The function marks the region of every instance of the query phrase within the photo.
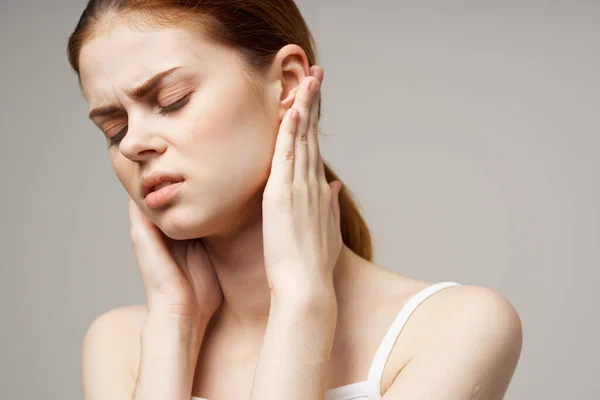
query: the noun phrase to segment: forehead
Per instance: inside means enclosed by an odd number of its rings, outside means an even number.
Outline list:
[[[140,85],[155,74],[177,66],[201,67],[201,57],[205,67],[208,60],[223,62],[224,53],[222,49],[205,39],[198,33],[183,28],[158,28],[141,30],[133,29],[124,24],[120,24],[105,33],[99,33],[82,47],[80,55],[80,74],[84,95],[92,107],[123,97],[123,91]]]

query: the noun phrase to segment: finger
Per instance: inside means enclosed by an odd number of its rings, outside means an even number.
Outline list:
[[[286,113],[283,119],[277,136],[274,153],[272,161],[271,170],[269,181],[277,185],[285,185],[289,187],[293,181],[294,167],[294,138],[296,134],[299,117],[299,111],[292,106]]]
[[[311,69],[311,75],[315,77],[320,83],[322,89],[323,78],[324,80],[324,69],[318,65],[314,65]],[[319,119],[321,115],[321,111],[319,108],[318,113],[318,114]],[[321,97],[319,94],[319,101]]]
[[[152,227],[152,223],[142,212],[132,198],[128,194],[128,213],[130,225],[130,228],[138,230],[150,229]]]
[[[168,274],[173,272],[171,267],[173,262],[169,252],[162,238],[162,233],[154,223],[147,218],[132,199],[129,197],[129,208],[130,232],[134,251],[138,264],[144,285],[148,294],[155,291],[159,290],[161,284],[167,280]]]
[[[316,132],[318,153],[318,158],[316,170],[317,170],[317,179],[320,185],[327,185],[328,183],[326,178],[323,158],[320,149],[318,138],[318,122],[317,124],[317,132]],[[324,76],[324,70],[320,66],[316,65],[311,67],[313,75],[322,83]],[[319,91],[319,102],[321,97],[321,91]],[[317,110],[317,117],[320,118],[320,114]],[[317,106],[318,109],[318,103]]]
[[[333,214],[335,223],[338,230],[341,229],[340,212],[339,195],[342,187],[342,183],[340,181],[336,181],[330,184],[333,195],[331,197],[332,202],[331,207]]]
[[[319,172],[318,170],[319,166],[319,159],[320,153],[318,135],[318,126],[319,124],[318,111],[320,96],[320,90],[316,91],[310,110],[310,113],[308,125],[307,140],[308,166],[308,182],[314,185],[318,184]],[[319,81],[319,89],[321,86]]]
[[[324,69],[321,67],[317,65],[313,65],[310,69],[311,75],[315,77],[318,81],[322,83],[324,76]]]
[[[308,77],[303,85],[302,89],[296,98],[297,105],[293,105],[300,111],[300,117],[294,145],[294,171],[293,182],[307,182],[308,167],[307,138],[308,124],[313,97],[318,89],[318,81],[312,77]]]
[[[322,155],[319,149],[318,165],[317,169],[318,173],[318,180],[319,184],[324,185],[328,184],[325,173],[324,163]]]

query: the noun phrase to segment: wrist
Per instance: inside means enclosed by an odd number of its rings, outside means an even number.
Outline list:
[[[332,282],[331,284],[314,285],[306,289],[273,290],[271,293],[271,312],[287,314],[301,318],[310,317],[323,317],[330,319],[333,315],[337,315],[337,301]]]
[[[199,346],[205,333],[209,321],[202,318],[185,318],[170,314],[166,314],[151,312],[150,311],[142,328],[141,335],[142,339],[154,341],[157,340],[166,340],[191,346]]]
[[[276,332],[277,340],[282,343],[288,343],[296,349],[302,349],[301,354],[297,352],[298,359],[309,360],[310,365],[324,364],[330,359],[338,317],[338,309],[334,291],[325,291],[319,296],[315,295],[291,296],[278,298],[272,297],[271,307],[269,317],[268,328]]]
[[[320,298],[330,299],[335,297],[335,290],[332,277],[328,278],[319,278],[303,279],[299,283],[300,279],[292,279],[285,282],[269,282],[271,298],[282,301],[305,302],[310,302]]]

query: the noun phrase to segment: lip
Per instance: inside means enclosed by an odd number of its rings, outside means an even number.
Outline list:
[[[142,181],[140,191],[143,198],[145,198],[154,191],[154,187],[160,184],[165,182],[180,183],[184,181],[184,178],[180,175],[170,173],[160,172],[155,172],[143,178]]]
[[[179,182],[175,182],[167,185],[158,190],[150,192],[145,198],[146,205],[150,208],[157,208],[166,204],[172,201],[178,192],[180,187],[185,182],[181,181]]]

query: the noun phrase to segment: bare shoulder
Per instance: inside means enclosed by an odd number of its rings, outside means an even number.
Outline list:
[[[385,388],[390,388],[390,399],[396,393],[408,396],[427,393],[428,398],[438,398],[438,392],[453,393],[449,398],[470,398],[501,399],[509,384],[519,359],[522,345],[522,325],[519,315],[508,299],[494,290],[481,286],[472,286],[464,285],[445,288],[423,302],[415,311],[405,326],[404,343],[415,350],[411,358],[398,369],[395,376],[390,376]],[[427,383],[443,377],[447,385],[433,388]]]
[[[397,398],[442,398],[435,393],[429,393],[429,397],[422,397],[416,394],[438,389],[428,388],[428,383],[444,377],[431,375],[436,373],[455,376],[455,385],[461,385],[457,393],[471,388],[468,394],[463,393],[451,398],[476,398],[475,393],[484,398],[502,398],[495,395],[506,389],[518,362],[522,344],[522,326],[518,313],[508,299],[496,291],[482,286],[458,285],[443,288],[421,302],[409,317],[392,349],[384,370],[381,383],[382,392],[403,393]],[[378,327],[374,337],[381,338],[399,312],[417,293],[436,283],[410,278],[371,263],[363,263],[362,272],[361,297],[363,302],[367,299],[369,313],[361,313],[361,318],[370,320],[373,325]],[[372,345],[368,352],[373,352]]]
[[[518,341],[521,335],[522,326],[518,313],[510,301],[500,293],[487,287],[467,285],[457,285],[444,288],[422,301],[410,317],[402,334],[411,340],[411,344],[418,348],[430,344],[432,340],[448,340],[450,332],[454,332],[460,336],[467,330],[471,335],[477,332],[498,334],[499,328],[504,335],[512,335]],[[373,272],[374,282],[370,289],[380,297],[381,305],[392,312],[399,311],[419,292],[437,283],[419,280],[404,276],[388,270],[380,269]]]
[[[516,342],[521,341],[522,327],[520,317],[511,302],[497,291],[481,286],[463,285],[450,287],[440,291],[425,301],[414,314],[412,323],[414,328],[419,330],[420,342],[418,346],[425,350],[434,343],[445,342],[452,340],[472,340],[478,335],[481,340],[486,334],[490,345],[505,343],[508,338]]]
[[[140,348],[139,341],[140,333],[147,314],[147,307],[143,305],[133,305],[115,308],[103,313],[94,319],[88,328],[84,336],[82,350],[82,374],[84,390],[87,399],[104,398],[118,398],[122,395],[130,395],[134,389],[139,361]]]

